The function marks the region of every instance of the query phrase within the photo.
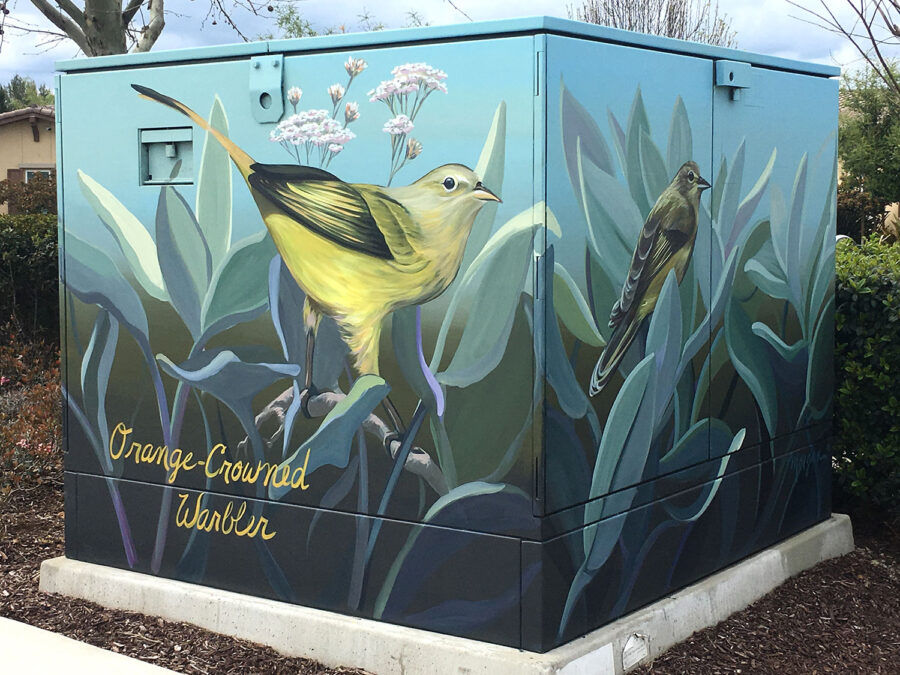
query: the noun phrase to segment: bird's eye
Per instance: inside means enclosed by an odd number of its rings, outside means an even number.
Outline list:
[[[443,180],[442,184],[446,191],[450,192],[455,189],[456,185],[456,181],[453,177],[449,176]]]
[[[695,173],[691,170],[690,172],[689,170],[688,177],[689,179],[692,183],[695,179]]]

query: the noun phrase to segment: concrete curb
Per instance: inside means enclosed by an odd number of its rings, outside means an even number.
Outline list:
[[[40,590],[82,598],[110,608],[124,609],[194,624],[207,629],[271,646],[284,654],[315,659],[329,666],[355,666],[380,675],[419,673],[465,675],[589,675],[616,674],[654,657],[700,629],[711,626],[751,604],[792,576],[824,560],[849,553],[854,548],[851,522],[847,515],[834,514],[831,518],[795,536],[630,615],[543,655],[481,642],[367,620],[61,558],[45,561],[41,568]]]
[[[44,675],[48,673],[65,673],[69,675],[96,675],[100,673],[115,673],[119,675],[165,675],[174,672],[166,669],[69,638],[59,634],[5,618],[0,618],[0,649],[3,672],[19,675]]]

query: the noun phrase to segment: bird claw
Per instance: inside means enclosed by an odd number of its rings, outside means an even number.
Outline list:
[[[310,400],[320,392],[313,386],[302,389],[299,395],[300,409],[301,413],[308,419],[313,419],[308,407]]]
[[[398,442],[402,442],[402,437],[399,433],[395,432],[388,432],[384,437],[382,442],[385,449],[389,456],[393,457],[394,455],[391,448],[391,444],[396,441]]]

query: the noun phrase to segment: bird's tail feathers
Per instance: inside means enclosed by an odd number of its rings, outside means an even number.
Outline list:
[[[604,388],[617,370],[628,349],[634,340],[642,323],[632,318],[626,317],[616,328],[594,368],[589,385],[589,396],[595,396]]]
[[[210,126],[205,119],[189,107],[175,99],[142,85],[132,84],[132,88],[136,90],[142,98],[160,103],[176,110],[189,118],[197,125],[213,135],[216,139],[225,149],[241,173],[246,178],[254,161],[251,157],[226,136],[216,129]]]

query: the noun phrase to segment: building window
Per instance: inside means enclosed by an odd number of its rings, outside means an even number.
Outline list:
[[[25,169],[24,172],[24,182],[27,183],[35,176],[39,174],[49,178],[52,176],[52,170],[48,169]]]

